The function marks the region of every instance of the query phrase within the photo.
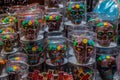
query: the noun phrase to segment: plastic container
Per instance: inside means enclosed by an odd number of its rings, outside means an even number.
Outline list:
[[[96,49],[95,47],[96,39],[96,34],[93,32],[83,30],[79,31],[81,30],[75,30],[71,31],[71,33],[69,34],[69,38],[68,38],[70,43],[72,44],[69,51],[69,54],[73,55],[73,56],[69,58],[69,62],[72,63],[79,65],[83,65],[92,64],[95,62],[95,58],[96,52],[95,53]]]

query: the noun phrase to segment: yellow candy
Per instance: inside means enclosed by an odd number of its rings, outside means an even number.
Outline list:
[[[11,22],[12,22],[12,19],[8,20]]]
[[[104,22],[104,26],[107,26],[109,24],[106,22]]]
[[[13,69],[16,70],[17,70],[17,66],[13,66]]]
[[[28,25],[32,25],[32,21],[29,21]]]
[[[15,60],[20,60],[20,57],[16,57]]]
[[[37,50],[35,46],[34,48],[33,46],[32,51],[36,51]]]
[[[76,8],[80,8],[80,5],[78,4],[76,4]]]
[[[10,38],[10,35],[6,35],[6,38]]]
[[[106,56],[107,59],[110,59],[110,56]]]
[[[49,19],[52,20],[53,18],[51,15]]]
[[[83,43],[86,44],[87,44],[88,40],[87,39],[83,39]]]
[[[58,45],[57,50],[60,50],[61,48],[61,46],[59,46]]]

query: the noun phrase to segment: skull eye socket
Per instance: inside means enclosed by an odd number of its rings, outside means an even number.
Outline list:
[[[82,52],[83,49],[81,47],[77,47],[76,49],[78,52]]]
[[[29,27],[25,26],[22,28],[26,29]]]
[[[77,12],[82,15],[83,15],[84,12],[80,10]]]
[[[75,9],[74,11],[73,9],[71,12],[72,15],[75,15],[76,13]]]
[[[101,36],[105,33],[102,32],[98,32],[98,36]]]
[[[62,50],[59,52],[63,53],[66,51]]]
[[[91,48],[87,48],[87,52],[90,52],[94,49]]]
[[[38,27],[36,26],[31,27],[34,29],[35,29]]]
[[[113,35],[112,32],[107,32],[107,35],[110,37]]]

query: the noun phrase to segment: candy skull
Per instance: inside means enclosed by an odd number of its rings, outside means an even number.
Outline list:
[[[45,19],[49,28],[49,31],[58,31],[61,25],[62,20],[62,16],[58,13],[50,13],[52,14],[47,14],[45,17]]]
[[[7,35],[3,35],[1,36],[3,44],[4,51],[9,52],[11,52],[12,51],[15,44],[14,45],[15,41],[15,35],[13,34],[5,34]]]
[[[74,41],[74,50],[76,58],[78,62],[78,63],[83,64],[85,64],[89,62],[91,57],[94,53],[94,41],[92,39],[85,37],[77,37]]]
[[[96,25],[97,41],[100,46],[102,46],[106,47],[110,46],[111,42],[114,42],[115,34],[115,26],[112,24],[108,22],[101,22]]]
[[[85,5],[81,3],[76,3],[72,2],[68,4],[67,13],[68,13],[68,17],[71,21],[72,23],[76,24],[80,24],[85,13]]]
[[[60,0],[48,0],[48,7],[59,7],[59,2],[58,1]]]
[[[99,71],[101,76],[103,79],[104,80],[113,80],[113,77],[116,71],[116,61],[114,56],[108,55],[101,55],[97,57],[97,67]]]
[[[62,44],[60,44],[50,43],[48,46],[48,53],[51,60],[51,63],[55,65],[62,65],[64,63],[64,59],[66,51],[66,45]]]
[[[25,38],[25,39],[30,40],[32,40],[37,39],[39,31],[39,27],[40,27],[38,20],[23,20],[21,26],[22,24],[22,31]]]
[[[30,41],[32,42],[28,41],[30,42],[26,41],[22,41],[24,40],[21,41],[22,47],[27,54],[28,56],[28,64],[33,65],[38,64],[43,50],[44,42],[42,40]]]

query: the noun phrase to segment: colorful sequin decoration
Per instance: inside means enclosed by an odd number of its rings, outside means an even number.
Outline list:
[[[6,34],[8,35],[4,35],[3,34],[2,39],[14,39],[14,35],[12,35]]]
[[[4,23],[9,23],[16,22],[14,23],[18,22],[17,18],[13,16],[9,16],[5,17],[2,21]]]
[[[15,31],[13,28],[9,27],[7,28],[1,28],[0,31],[1,34],[10,33],[14,33]]]
[[[56,14],[50,14],[52,15],[47,15],[45,16],[45,20],[54,20],[58,21],[59,20],[61,16]]]
[[[109,55],[104,55],[106,54],[99,56],[100,57],[96,60],[99,61],[103,62],[106,61],[107,63],[107,60],[115,61],[115,58]]]
[[[81,4],[82,3],[78,4],[75,4],[75,5],[71,2],[68,6],[68,11],[71,11],[73,9],[81,9],[85,10],[85,5]]]
[[[111,23],[107,22],[101,22],[97,24],[97,27],[102,27],[102,26],[106,27],[110,27],[114,28],[114,27]]]
[[[18,71],[20,70],[20,66],[15,65],[10,67],[7,69],[7,72],[11,72]]]
[[[66,45],[62,45],[50,44],[49,46],[49,50],[52,50],[50,51],[55,50],[59,50],[57,51],[62,50],[66,50],[67,49]]]
[[[94,41],[90,39],[85,38],[81,40],[74,40],[73,45],[76,46],[79,44],[84,43],[84,44],[88,44],[92,46],[95,46],[95,42]]]
[[[37,20],[23,20],[22,22],[22,26],[34,26],[32,25],[37,26],[39,25],[39,21]]]

